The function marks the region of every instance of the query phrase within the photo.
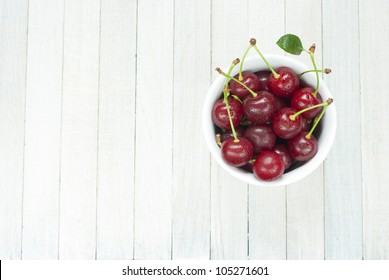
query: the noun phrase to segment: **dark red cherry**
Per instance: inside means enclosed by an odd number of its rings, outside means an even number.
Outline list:
[[[259,78],[252,72],[242,72],[242,74],[243,80],[240,81],[244,84],[254,92],[259,91],[260,85]],[[247,89],[232,79],[229,84],[229,85],[231,89],[231,93],[235,95],[241,99],[242,100],[251,94]],[[233,78],[238,79],[239,79],[239,74],[238,74]]]
[[[323,102],[321,97],[319,93],[315,97],[313,94],[316,90],[310,87],[305,87],[297,90],[294,94],[292,98],[289,106],[299,111],[303,109],[308,108]],[[312,119],[319,115],[323,108],[322,107],[318,107],[302,113],[302,117],[309,119]]]
[[[273,150],[275,152],[281,156],[284,164],[284,169],[286,170],[292,165],[293,161],[293,159],[290,154],[288,148],[284,145],[279,144],[274,147]]]
[[[295,91],[299,88],[300,82],[297,75],[296,74],[293,70],[287,67],[281,67],[276,70],[277,74],[279,74],[279,77],[277,78],[272,74],[270,74],[267,84],[268,89],[275,95],[281,97],[291,97]]]
[[[257,159],[258,154],[256,154],[254,153],[250,161],[245,165],[240,168],[242,168],[247,171],[253,173],[253,167],[256,157]]]
[[[266,90],[264,91],[268,91],[267,82],[271,72],[266,70],[264,71],[259,71],[254,74],[258,77],[260,85],[259,90],[261,91]]]
[[[245,114],[247,118],[252,124],[256,125],[260,125],[265,124],[271,121],[273,117],[277,110],[275,97],[270,92],[264,91],[257,92],[257,97],[249,96],[243,101],[243,109]]]
[[[251,142],[254,148],[254,153],[259,153],[264,150],[271,150],[275,145],[277,136],[276,135],[273,131],[270,125],[263,125],[259,126],[251,126],[246,129],[244,136],[246,138]]]
[[[284,172],[284,164],[281,156],[275,152],[266,150],[260,153],[258,157],[257,157],[253,166],[253,172],[256,177],[263,180],[267,181],[271,181],[276,179],[280,177]]]
[[[230,129],[231,127],[228,115],[226,104],[224,103],[224,99],[220,99],[215,102],[215,103],[212,110],[212,119],[215,124],[219,127],[223,129]],[[242,105],[240,102],[233,98],[229,98],[228,101],[230,107],[230,111],[232,119],[233,124],[234,126],[238,126],[242,119],[244,114]]]
[[[278,112],[281,108],[288,107],[289,107],[290,101],[289,103],[289,99],[283,98],[276,96],[274,96],[276,101],[276,112]]]
[[[307,119],[303,118],[302,121],[303,125],[302,123],[302,130],[305,131],[310,131],[312,124],[312,119]]]
[[[243,137],[238,137],[239,141],[238,142],[233,138],[229,138],[222,144],[221,151],[222,157],[226,163],[232,166],[239,167],[246,165],[252,157],[253,153],[253,147],[250,141]]]
[[[300,161],[306,161],[314,157],[318,150],[318,143],[315,137],[312,134],[308,139],[307,136],[308,132],[303,131],[295,137],[289,140],[288,143],[288,147],[290,154],[295,160]]]
[[[227,139],[234,136],[231,129],[227,129],[223,131],[221,135],[221,142],[223,142]],[[236,135],[239,136],[244,136],[245,131],[245,127],[241,126],[237,126],[236,128],[235,126]]]
[[[298,115],[293,121],[290,117],[298,111],[294,109],[289,107],[284,107],[277,112],[272,121],[272,127],[275,134],[281,138],[286,139],[290,139],[294,137],[299,134],[302,130],[302,119],[301,115]]]

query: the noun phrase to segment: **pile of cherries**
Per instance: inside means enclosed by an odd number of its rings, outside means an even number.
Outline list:
[[[226,74],[218,68],[215,69],[227,79],[221,98],[215,102],[212,111],[212,119],[217,128],[216,141],[221,148],[222,157],[226,163],[232,166],[239,167],[253,173],[259,179],[267,181],[275,180],[298,163],[306,161],[314,157],[318,150],[318,142],[313,133],[328,106],[332,103],[332,99],[323,101],[318,91],[319,83],[318,72],[330,73],[329,69],[317,70],[314,61],[313,54],[315,49],[314,45],[308,50],[315,68],[306,72],[317,72],[317,83],[316,89],[300,83],[300,78],[303,73],[297,74],[289,67],[272,68],[257,48],[255,39],[251,39],[250,44],[243,57],[239,73],[234,77],[229,76],[234,66],[241,62],[236,58]],[[256,72],[242,71],[243,63],[249,48],[254,48],[269,67],[269,70]]]

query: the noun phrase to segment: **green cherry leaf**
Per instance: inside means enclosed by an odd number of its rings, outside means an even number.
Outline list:
[[[299,55],[303,50],[302,42],[301,41],[299,37],[293,34],[286,34],[279,39],[276,44],[282,49],[287,52],[294,55]]]

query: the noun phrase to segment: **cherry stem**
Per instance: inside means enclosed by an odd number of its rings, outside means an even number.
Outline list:
[[[310,56],[310,58],[314,67],[314,68],[316,75],[316,82],[317,80],[315,92],[312,94],[315,98],[318,92],[319,86],[319,75],[317,70],[318,70],[315,62],[314,55],[315,50],[316,46],[315,44],[311,44],[313,45],[309,48],[308,52]]]
[[[333,71],[331,69],[327,68],[319,70],[308,70],[303,72],[298,75],[298,78],[302,78],[300,77],[307,73],[312,72],[317,72],[322,73],[329,74]]]
[[[253,96],[254,97],[255,97],[257,96],[258,95],[243,83],[237,79],[233,77],[228,74],[224,73],[220,68],[216,68],[216,71],[223,76],[236,82],[247,89]]]
[[[233,69],[236,65],[240,63],[240,62],[239,58],[236,58],[231,64],[228,70],[228,75],[230,75]],[[229,80],[231,79],[227,78],[225,84],[225,85],[228,89]]]
[[[329,105],[331,104],[333,100],[330,98],[329,98],[326,103],[327,103],[324,107],[322,111],[318,117],[316,117],[314,121],[311,129],[307,135],[305,137],[308,139],[310,139],[311,136],[316,127],[322,118]]]
[[[296,117],[305,112],[315,108],[327,106],[333,102],[333,99],[329,98],[325,102],[306,108],[301,110],[290,116],[289,117],[290,120],[295,121]]]
[[[220,134],[216,134],[215,137],[216,142],[219,147],[223,146],[222,145],[221,139],[221,135]]]
[[[257,44],[253,44],[253,47],[257,52],[265,63],[272,73],[277,80],[280,76],[271,66],[259,50],[257,46],[255,45]]]
[[[242,60],[242,62],[240,66],[239,73],[239,81],[242,81],[243,80],[242,71],[244,61],[249,51],[253,46],[254,44],[255,46],[256,40],[253,38],[251,38],[250,41],[250,43],[243,55]]]

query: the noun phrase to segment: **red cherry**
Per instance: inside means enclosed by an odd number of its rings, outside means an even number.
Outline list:
[[[302,119],[301,115],[299,115],[293,120],[291,120],[290,116],[291,116],[297,112],[298,111],[294,109],[289,107],[284,107],[286,108],[282,108],[279,112],[277,112],[273,119],[272,124],[273,130],[277,136],[278,136],[283,139],[290,139],[294,137],[299,134],[302,130]]]
[[[303,131],[295,137],[289,140],[288,143],[288,148],[291,156],[298,161],[306,161],[314,157],[318,150],[318,143],[315,137],[311,134],[309,138],[307,138],[308,132]]]
[[[296,73],[291,69],[287,67],[281,67],[276,70],[277,74],[279,74],[279,77],[277,78],[272,74],[270,74],[267,84],[267,86],[272,93],[277,96],[282,97],[291,97],[298,88],[299,88],[300,82]]]
[[[243,102],[243,109],[245,114],[247,118],[252,124],[256,125],[260,125],[264,124],[269,123],[272,119],[277,110],[275,97],[269,92],[263,91],[258,92],[256,97],[248,96]]]
[[[293,96],[290,103],[290,107],[291,107],[299,111],[303,109],[308,108],[323,102],[322,98],[318,92],[316,96],[316,98],[313,94],[316,90],[310,87],[305,87],[296,91]],[[323,108],[319,107],[302,113],[303,118],[312,119],[319,115]]]
[[[288,148],[284,145],[279,144],[274,147],[273,150],[275,152],[281,156],[284,164],[284,169],[286,170],[292,165],[293,161],[293,159],[289,152]]]
[[[277,136],[269,125],[264,125],[260,126],[251,126],[246,129],[244,136],[246,138],[251,142],[254,148],[254,153],[259,153],[264,150],[271,150],[275,145]]]
[[[246,165],[250,160],[253,154],[253,147],[250,141],[243,137],[238,137],[239,142],[236,142],[234,138],[229,138],[222,144],[221,151],[222,157],[226,163],[232,166],[239,167]]]
[[[212,110],[212,119],[215,124],[219,127],[223,129],[230,129],[231,127],[230,120],[229,120],[227,108],[225,102],[224,104],[224,99],[220,99],[215,102],[215,103]],[[230,107],[230,111],[232,120],[234,126],[238,126],[242,119],[244,114],[242,105],[240,102],[233,98],[229,98],[228,101]]]
[[[260,87],[260,83],[259,79],[254,73],[250,72],[242,72],[242,74],[243,80],[239,81],[244,84],[254,92],[259,91]],[[247,89],[232,79],[229,84],[232,94],[236,95],[238,97],[242,100],[251,94]],[[238,74],[233,78],[238,79],[239,79],[239,74]]]
[[[233,134],[231,129],[225,129],[221,135],[221,142],[223,142],[229,138],[233,137]],[[236,126],[238,127],[234,127],[236,132],[236,135],[239,136],[244,136],[245,131],[245,127],[241,126]]]
[[[281,156],[275,152],[266,150],[260,153],[258,157],[257,157],[253,166],[253,171],[254,175],[258,178],[266,181],[270,181],[274,180],[278,178],[283,174],[284,170],[284,164]]]
[[[265,71],[261,71],[255,72],[255,75],[258,77],[260,85],[259,90],[262,91],[269,91],[267,86],[267,82],[271,72],[266,70]]]

